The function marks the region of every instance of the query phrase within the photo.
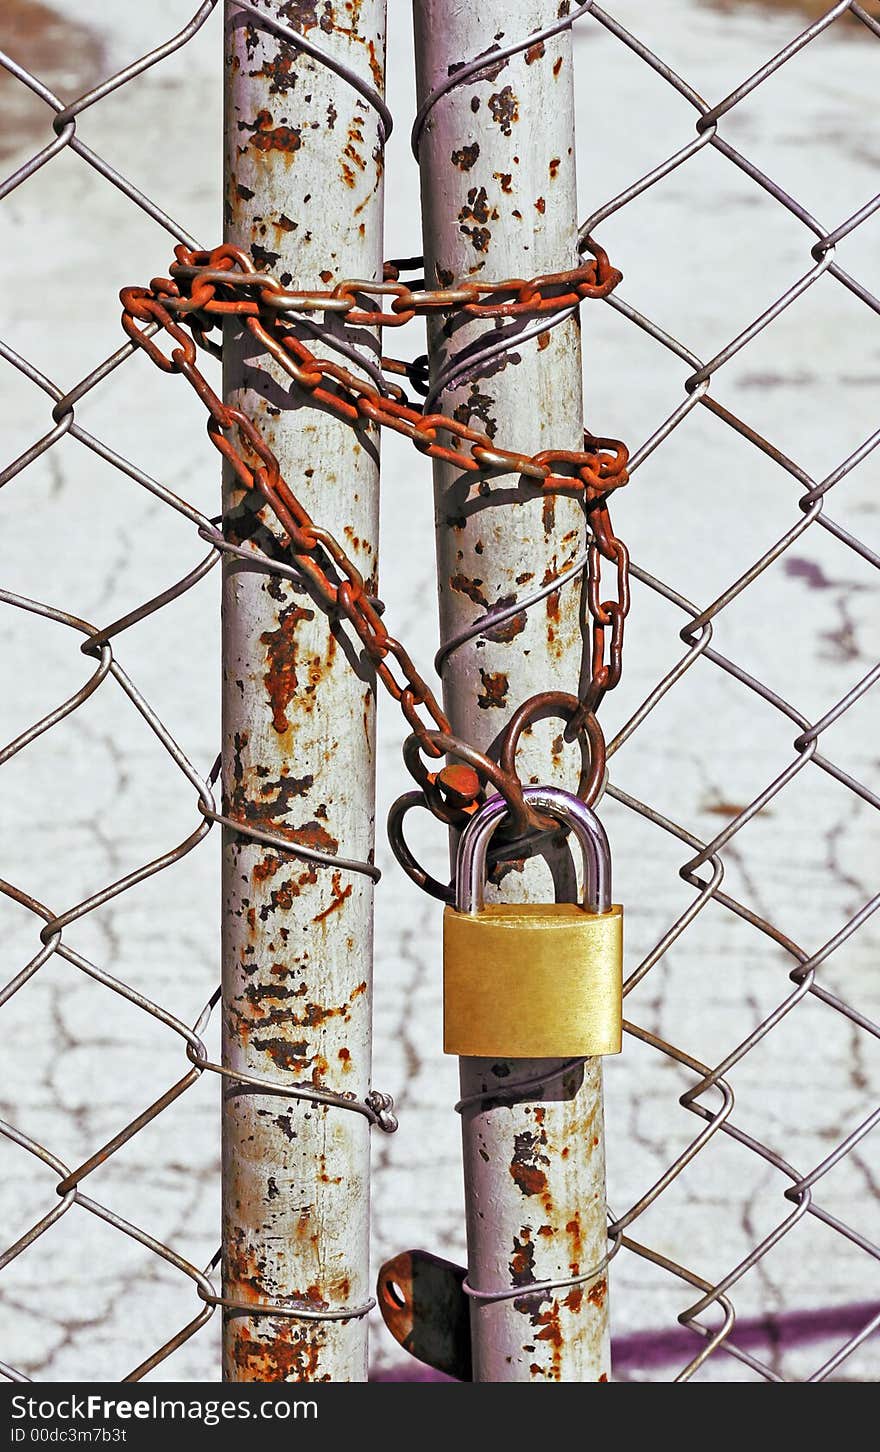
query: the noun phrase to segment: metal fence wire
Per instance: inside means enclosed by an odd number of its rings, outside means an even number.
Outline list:
[[[867,1110],[867,1087],[846,1131],[835,1136],[816,1164],[794,1163],[778,1143],[758,1136],[736,1120],[733,1085],[737,1066],[809,1001],[844,1019],[858,1043],[880,1036],[880,1029],[856,1002],[849,1002],[830,986],[829,961],[880,905],[880,893],[868,898],[843,922],[830,923],[827,939],[817,947],[800,945],[789,937],[777,919],[732,895],[725,885],[725,863],[740,846],[748,859],[748,825],[804,772],[822,776],[869,807],[880,807],[880,797],[822,750],[824,733],[860,700],[879,677],[880,666],[874,667],[814,719],[712,644],[717,621],[728,608],[810,531],[823,531],[871,567],[880,563],[876,552],[828,513],[829,494],[880,445],[879,429],[823,477],[814,479],[800,464],[718,400],[715,388],[723,382],[727,365],[792,308],[815,286],[842,288],[870,313],[880,313],[880,300],[838,260],[839,246],[880,209],[880,194],[843,220],[817,218],[727,138],[724,123],[750,95],[832,27],[858,22],[872,40],[880,40],[880,21],[853,0],[840,0],[722,99],[711,105],[659,55],[597,3],[562,5],[556,31],[572,26],[596,28],[631,53],[694,109],[695,133],[683,133],[680,147],[587,218],[578,237],[580,253],[586,255],[592,238],[601,249],[603,223],[654,188],[662,186],[702,150],[713,149],[803,226],[810,264],[745,327],[706,358],[643,313],[626,295],[626,287],[609,291],[599,299],[657,345],[656,367],[668,360],[686,372],[682,398],[670,414],[628,455],[629,492],[639,490],[639,469],[656,451],[664,449],[693,410],[705,409],[720,426],[766,458],[793,481],[791,525],[709,604],[692,603],[676,587],[631,561],[630,574],[636,585],[666,601],[685,620],[679,633],[686,649],[677,662],[651,689],[607,746],[608,770],[603,794],[684,847],[688,859],[677,868],[678,875],[694,892],[689,904],[638,963],[627,962],[624,991],[637,1018],[625,1024],[627,1033],[667,1061],[687,1071],[692,1081],[678,1102],[695,1121],[695,1136],[672,1158],[656,1181],[622,1212],[609,1217],[609,1258],[642,1257],[661,1273],[693,1289],[690,1306],[677,1318],[694,1344],[681,1352],[677,1379],[688,1379],[708,1364],[734,1358],[738,1376],[749,1372],[772,1381],[789,1379],[772,1356],[756,1355],[754,1340],[736,1335],[735,1306],[738,1284],[810,1217],[829,1229],[838,1245],[846,1243],[863,1257],[866,1276],[880,1256],[880,1249],[861,1229],[828,1210],[822,1203],[823,1178],[860,1146],[880,1118],[880,1109]],[[126,1379],[136,1380],[150,1373],[209,1322],[222,1298],[213,1274],[220,1262],[220,1251],[201,1269],[143,1225],[126,1218],[88,1192],[90,1175],[207,1075],[230,1074],[211,1058],[205,1042],[209,1023],[220,1000],[218,988],[194,1024],[187,1023],[75,947],[80,922],[149,877],[166,872],[209,837],[216,822],[224,823],[283,852],[291,845],[245,825],[214,797],[220,762],[204,774],[197,769],[120,661],[126,631],[196,586],[220,560],[224,552],[237,553],[279,577],[299,580],[310,546],[307,541],[303,556],[277,560],[223,536],[218,518],[208,516],[85,428],[78,418],[79,405],[136,354],[145,341],[142,333],[137,342],[130,337],[76,383],[46,375],[42,368],[0,340],[3,362],[47,396],[47,430],[4,468],[0,482],[7,486],[39,459],[65,444],[68,435],[187,521],[207,549],[197,566],[140,606],[108,624],[85,620],[49,601],[31,599],[4,588],[0,596],[10,618],[23,611],[68,628],[86,659],[84,684],[13,739],[0,755],[2,765],[78,710],[99,690],[121,691],[135,712],[143,718],[180,774],[180,792],[193,802],[192,830],[182,842],[172,844],[152,860],[97,889],[80,902],[65,906],[40,902],[32,888],[9,880],[0,883],[6,899],[33,914],[36,941],[34,955],[19,967],[0,994],[3,1006],[16,997],[26,998],[38,976],[57,958],[161,1025],[180,1040],[181,1072],[160,1096],[96,1147],[81,1163],[68,1163],[18,1114],[0,1124],[6,1139],[34,1158],[34,1173],[45,1185],[45,1208],[36,1221],[2,1252],[0,1269],[24,1256],[37,1257],[69,1214],[95,1216],[121,1235],[132,1239],[192,1284],[192,1300],[179,1331],[146,1353]],[[624,790],[615,780],[615,753],[638,736],[653,709],[693,671],[706,671],[711,665],[795,728],[790,759],[751,801],[728,812],[722,828],[710,841],[702,841],[684,824]],[[670,1042],[658,1032],[649,1007],[648,1024],[639,1018],[639,989],[662,972],[663,958],[704,913],[731,914],[780,949],[789,963],[788,979],[779,985],[777,1002],[715,1063],[703,1063],[690,1052],[686,1042]],[[784,1205],[774,1226],[754,1236],[747,1252],[722,1275],[706,1276],[698,1254],[685,1264],[665,1252],[662,1212],[672,1186],[718,1136],[725,1136],[779,1173]],[[205,44],[203,28],[218,0],[205,0],[182,30],[72,102],[65,102],[10,54],[0,53],[4,71],[46,103],[48,127],[35,152],[0,185],[0,199],[12,198],[21,187],[39,185],[39,174],[69,152],[146,214],[183,247],[184,264],[202,245],[113,165],[79,137],[79,119],[110,96],[186,47]],[[246,1078],[265,1092],[303,1108],[311,1101],[354,1112],[381,1131],[392,1131],[396,1124],[389,1096],[376,1090],[361,1098],[346,1097],[314,1085],[296,1084],[280,1076],[274,1083]],[[321,320],[326,307],[315,302],[304,309],[313,336],[332,349],[339,368],[349,363],[367,373],[374,391],[392,415],[399,370],[390,376],[345,340],[342,330]],[[440,674],[452,649],[530,609],[556,590],[575,587],[583,578],[589,561],[579,557],[564,574],[478,618],[461,638],[446,643],[436,662]],[[845,1362],[880,1326],[880,1311],[868,1305],[857,1325],[842,1319],[838,1329],[839,1342],[806,1377],[811,1381],[846,1375]],[[322,869],[328,865],[379,879],[373,864],[351,860],[337,852],[298,846],[295,853]],[[585,295],[583,291],[561,309],[558,304],[517,335],[517,343],[539,336],[571,315]],[[2,1373],[12,1381],[28,1381],[30,1375],[18,1365],[14,1329],[10,1326]],[[504,50],[494,47],[493,62],[540,44],[551,31],[526,36]],[[733,1212],[722,1196],[714,1210],[713,1239],[723,1243],[725,1215]],[[354,81],[371,106],[380,108],[382,124],[388,131],[391,118],[374,92],[355,76]],[[389,277],[398,316],[412,297],[393,272]],[[365,1315],[368,1305],[313,1310],[316,1317]],[[451,74],[447,87],[455,86],[487,64],[482,57]],[[226,11],[267,21],[265,10],[241,3],[228,3]],[[298,38],[295,43],[320,62],[324,59],[318,29],[314,40]],[[425,383],[424,366],[417,363],[402,369],[411,384]],[[158,323],[149,324],[142,312],[138,324],[146,326],[146,341],[157,347]],[[416,141],[436,96],[416,116],[414,134]],[[491,355],[468,359],[473,375],[491,362]],[[435,437],[414,440],[426,453],[434,452]],[[646,1367],[629,1366],[634,1375],[651,1373],[651,1356],[646,1352]],[[647,1215],[650,1243],[641,1239],[640,1222]],[[424,408],[429,411],[440,391],[436,381]],[[602,77],[593,73],[589,84],[601,96]],[[352,84],[353,77],[334,65],[341,84]],[[284,17],[281,6],[274,21],[285,35]],[[183,384],[171,381],[166,385],[174,397]],[[609,1156],[626,1152],[619,1143],[609,1147]],[[417,691],[423,679],[414,673],[408,679]],[[167,267],[167,257],[156,258],[157,273]],[[362,324],[378,321],[370,314],[355,317]],[[413,697],[405,693],[404,709],[414,710]],[[15,1085],[9,1085],[5,1097],[14,1103]],[[382,626],[374,625],[374,637],[383,642]],[[785,650],[785,632],[779,631],[779,649]],[[301,1307],[292,1316],[309,1316],[309,1309]],[[377,296],[374,305],[379,311],[387,300]],[[465,442],[479,451],[462,426]],[[353,295],[345,300],[349,312],[354,308]],[[759,258],[756,236],[748,238]],[[281,519],[296,542],[289,520]],[[786,1095],[783,1082],[773,1092]],[[299,366],[308,370],[308,361],[300,357]],[[814,1050],[821,1063],[822,1043]],[[368,611],[376,603],[366,594]],[[52,1295],[48,1285],[39,1300]],[[445,721],[434,718],[442,733]]]

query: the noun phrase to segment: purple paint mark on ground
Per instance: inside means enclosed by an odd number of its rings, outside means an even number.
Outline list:
[[[741,1349],[753,1353],[775,1354],[814,1342],[839,1337],[842,1345],[880,1314],[880,1303],[850,1303],[843,1306],[791,1312],[775,1316],[738,1321],[731,1342]],[[688,1361],[695,1352],[698,1335],[684,1327],[675,1327],[665,1331],[638,1332],[616,1338],[612,1341],[612,1361],[616,1374],[663,1368],[676,1360]],[[453,1379],[424,1365],[413,1363],[409,1367],[397,1368],[374,1374],[370,1380],[386,1382],[448,1382]]]

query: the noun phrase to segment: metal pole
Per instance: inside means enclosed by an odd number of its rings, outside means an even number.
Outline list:
[[[223,1289],[227,1301],[362,1312],[344,1320],[301,1319],[224,1310],[224,1378],[233,1381],[362,1381],[367,1374],[369,1123],[358,1113],[264,1093],[231,1082],[223,1101]],[[227,815],[331,856],[372,860],[374,833],[374,679],[348,633],[328,618],[302,587],[226,555],[223,587],[223,793]],[[376,110],[349,83],[247,10],[228,5],[225,34],[225,239],[247,250],[257,266],[295,288],[326,289],[345,277],[382,277],[382,130]],[[229,1069],[275,1081],[303,1082],[363,1099],[370,1082],[373,881],[362,873],[306,860],[226,831],[223,850],[223,1055]],[[374,592],[378,533],[378,437],[372,425],[356,429],[313,406],[267,356],[258,356],[231,319],[224,349],[224,397],[253,417],[312,517],[343,541]],[[299,32],[376,88],[384,85],[385,0],[363,0],[334,19],[332,8],[267,2],[257,8]],[[277,521],[227,473],[224,482],[224,532],[235,544],[253,543],[282,560]]]
[[[572,50],[570,31],[529,47],[444,93],[426,117],[419,144],[427,286],[452,286],[461,279],[524,278],[577,265]],[[462,1124],[470,1286],[491,1293],[576,1276],[601,1264],[607,1247],[601,1061],[553,1079],[551,1061],[461,1059]],[[514,477],[494,477],[484,485],[444,462],[434,463],[441,638],[451,639],[485,608],[516,598],[562,572],[584,547],[583,507],[571,497],[541,497]],[[472,640],[449,657],[444,670],[444,702],[455,732],[485,750],[490,748],[516,706],[538,690],[578,690],[583,650],[577,589],[569,586],[487,638]],[[499,445],[529,452],[582,447],[582,393],[579,325],[574,317],[518,345],[516,334],[534,329],[534,319],[510,329],[507,361],[488,364],[480,376],[440,393],[436,406],[489,432]],[[606,1379],[610,1371],[606,1274],[583,1284],[520,1297],[472,1299],[473,1373],[477,1381],[585,1381]],[[419,105],[463,64],[494,46],[502,48],[559,19],[558,0],[508,0],[476,5],[417,0],[414,6]],[[562,721],[544,720],[524,735],[519,761],[522,781],[573,785],[578,767],[563,756]],[[447,332],[435,325],[430,338],[434,378],[480,336],[486,344],[499,338],[492,324],[476,322]],[[501,891],[510,900],[552,896],[546,863],[531,861],[506,868]],[[511,1105],[491,1104],[485,1092],[543,1073],[548,1082]]]

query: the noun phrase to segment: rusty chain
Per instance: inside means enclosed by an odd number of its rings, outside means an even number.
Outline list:
[[[625,619],[629,608],[629,559],[626,547],[613,532],[607,496],[627,481],[628,449],[619,441],[585,433],[583,450],[547,450],[531,455],[497,447],[487,435],[450,416],[412,404],[400,386],[383,379],[383,390],[334,361],[316,356],[297,333],[290,318],[334,312],[352,327],[396,327],[428,313],[457,311],[475,319],[538,316],[608,295],[622,278],[601,247],[587,241],[592,259],[577,268],[532,278],[473,282],[433,290],[400,282],[400,271],[420,264],[420,259],[385,264],[382,282],[347,278],[328,291],[290,291],[271,275],[257,270],[246,252],[226,244],[207,252],[178,244],[168,278],[155,277],[148,288],[126,287],[120,293],[124,331],[163,372],[183,374],[208,410],[208,435],[245,489],[259,493],[281,525],[292,561],[324,611],[350,622],[385,688],[399,704],[413,733],[404,747],[404,761],[419,785],[418,802],[446,823],[459,827],[478,806],[489,784],[504,795],[511,813],[510,833],[518,839],[548,829],[546,819],[526,805],[514,760],[520,731],[541,715],[562,714],[568,739],[578,737],[589,754],[578,789],[585,800],[594,800],[604,774],[604,740],[595,715],[603,697],[620,680]],[[544,691],[520,705],[502,738],[499,764],[453,734],[447,716],[403,645],[384,627],[381,602],[368,594],[363,576],[338,539],[313,521],[281,473],[279,462],[250,417],[222,401],[197,366],[197,345],[220,357],[222,349],[208,334],[233,315],[312,400],[354,426],[369,421],[407,436],[420,451],[473,473],[516,472],[542,492],[581,497],[591,532],[587,556],[587,604],[592,627],[590,680],[581,698]],[[412,878],[439,897],[447,892],[419,870],[399,835],[394,851]],[[382,369],[419,382],[424,366],[382,357]],[[615,598],[601,600],[601,560],[616,567]],[[433,773],[420,753],[433,760],[449,754],[459,763]],[[152,339],[159,330],[175,345],[166,354]],[[378,297],[391,297],[390,310],[364,305]]]

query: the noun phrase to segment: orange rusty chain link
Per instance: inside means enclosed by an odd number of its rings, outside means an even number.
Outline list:
[[[431,312],[460,312],[475,318],[536,317],[608,295],[622,278],[601,248],[589,241],[592,260],[575,269],[528,279],[470,282],[442,290],[412,289],[399,281],[400,264],[386,263],[383,282],[349,278],[324,293],[287,290],[273,276],[257,270],[244,250],[225,244],[207,252],[178,244],[168,278],[153,278],[149,288],[127,287],[120,292],[125,333],[165,372],[183,374],[207,408],[209,436],[245,488],[260,493],[286,533],[292,559],[325,610],[350,621],[388,692],[399,702],[419,747],[434,760],[449,752],[470,768],[431,773],[408,753],[408,765],[423,789],[424,803],[440,819],[461,826],[489,782],[506,796],[516,836],[547,828],[546,820],[526,806],[511,754],[506,770],[452,734],[450,722],[402,644],[390,635],[381,619],[382,604],[367,594],[363,575],[332,533],[315,524],[281,473],[279,461],[249,417],[220,399],[196,365],[196,344],[219,356],[220,348],[206,335],[232,314],[310,397],[352,425],[368,420],[408,436],[420,451],[470,472],[514,472],[532,480],[541,492],[581,495],[592,531],[588,553],[587,603],[592,622],[591,679],[582,699],[566,711],[568,738],[586,732],[595,766],[604,756],[594,714],[602,698],[620,679],[625,618],[629,608],[628,553],[611,526],[607,494],[627,482],[627,449],[620,441],[584,434],[584,450],[547,450],[531,455],[499,448],[487,435],[447,415],[413,406],[398,385],[388,385],[386,394],[335,361],[317,357],[296,333],[287,314],[336,313],[352,326],[394,327]],[[601,558],[616,566],[616,599],[601,601]],[[555,694],[542,692],[519,708],[535,720]],[[156,327],[176,344],[169,356],[151,339]],[[362,306],[373,296],[392,297],[390,311]],[[384,369],[411,374],[413,365],[382,358]],[[591,800],[601,782],[601,770],[589,772]],[[335,583],[322,562],[330,559],[343,578]],[[397,680],[387,657],[396,659],[403,681]]]

